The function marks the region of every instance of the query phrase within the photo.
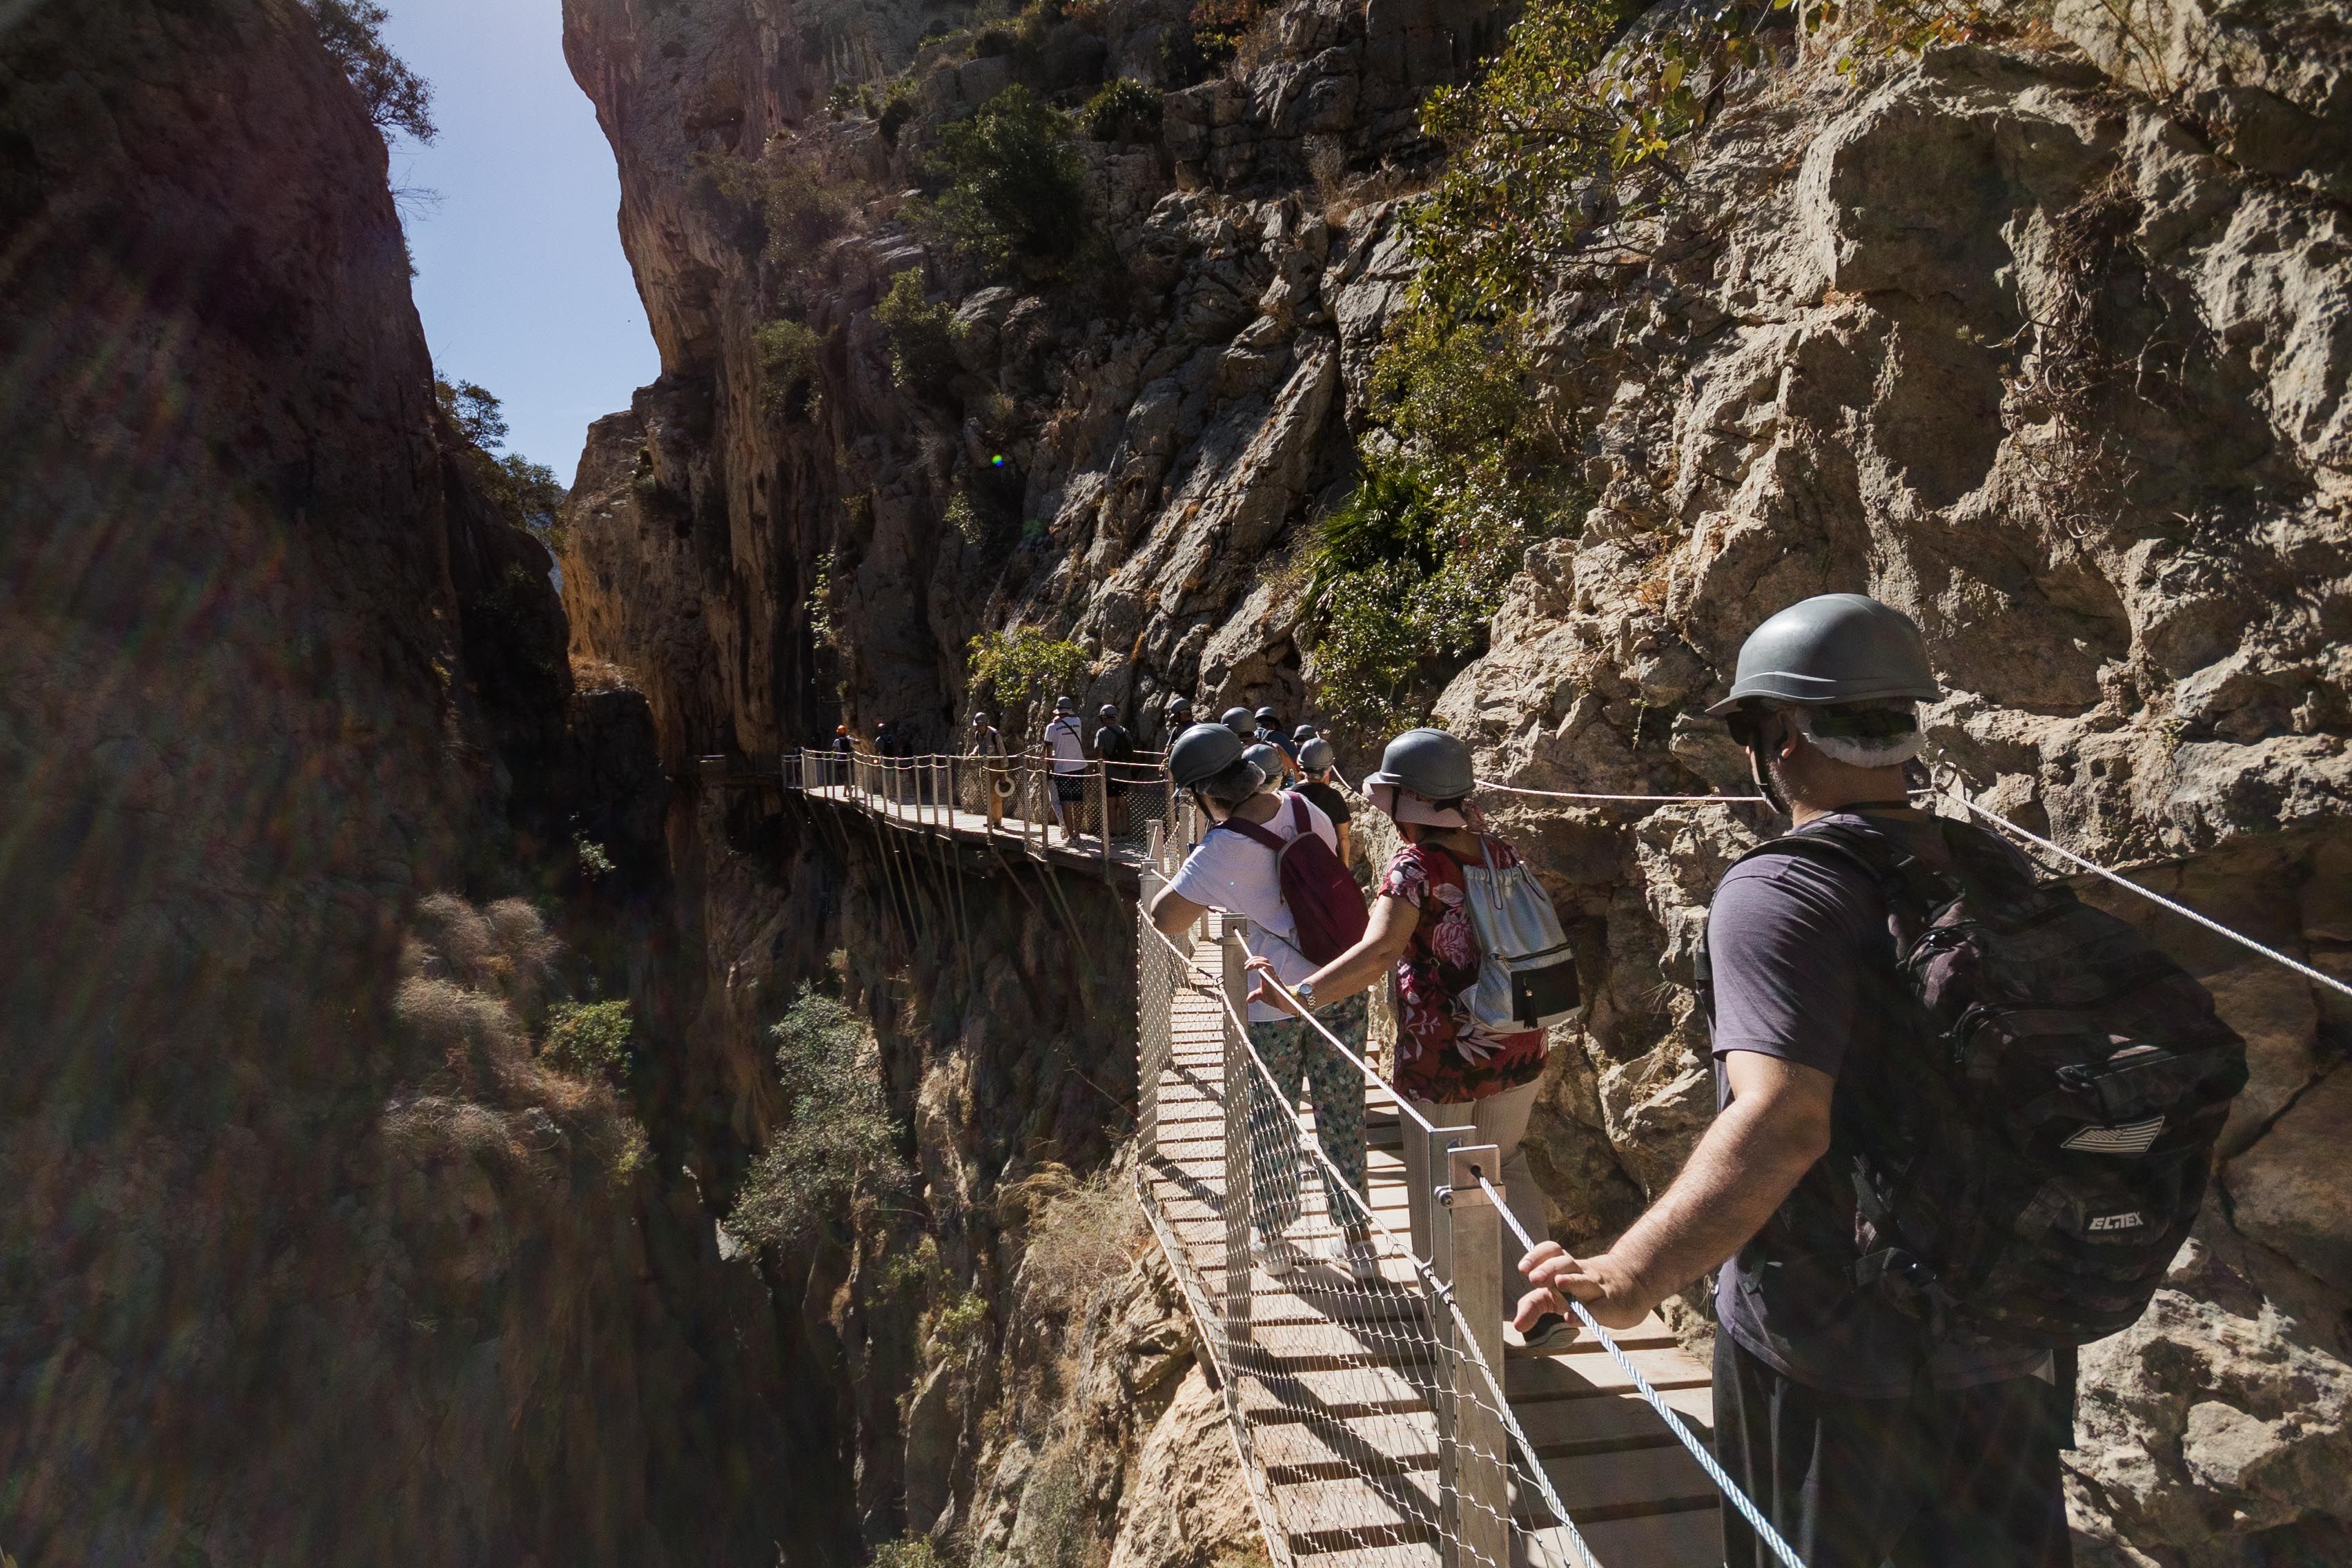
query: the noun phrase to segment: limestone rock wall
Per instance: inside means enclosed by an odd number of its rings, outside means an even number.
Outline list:
[[[1865,56],[1851,73],[1790,40],[1733,88],[1692,151],[1684,198],[1619,235],[1549,300],[1539,392],[1576,416],[1591,506],[1530,549],[1481,657],[1444,692],[1436,714],[1476,745],[1483,775],[1534,788],[1651,794],[1741,790],[1745,760],[1704,714],[1754,623],[1808,593],[1862,588],[1916,615],[1952,695],[1930,715],[1936,754],[1987,804],[2336,974],[2352,971],[2343,911],[2347,773],[2347,259],[2328,140],[2340,127],[2342,19],[2320,6],[2140,18],[2123,40],[2064,6],[2033,46]],[[889,717],[936,744],[960,720],[964,639],[1020,619],[1078,639],[1094,661],[1084,700],[1118,702],[1150,739],[1166,694],[1317,712],[1297,619],[1298,563],[1315,517],[1349,489],[1371,356],[1413,270],[1399,213],[1433,167],[1410,106],[1498,39],[1501,15],[1317,1],[1277,7],[1236,66],[1193,83],[1164,75],[1168,12],[1122,4],[1031,55],[951,58],[885,8],[805,16],[777,2],[570,0],[567,43],[622,162],[624,231],[664,348],[664,379],[594,431],[571,519],[573,652],[639,671],[671,765],[702,751],[767,752]],[[2352,1530],[2332,1476],[2346,1426],[2345,1196],[2328,1162],[2352,1021],[2337,997],[2121,894],[2093,888],[2203,974],[2253,1046],[2256,1067],[2200,1238],[2145,1323],[2089,1353],[2074,1488],[2086,1561],[2173,1564],[2330,1561]],[[1536,1152],[1563,1237],[1603,1239],[1669,1178],[1710,1111],[1689,963],[1716,877],[1769,822],[1742,807],[1580,807],[1518,801],[1496,810],[1576,920],[1589,1016],[1556,1053]],[[1011,79],[1066,94],[1121,72],[1166,88],[1158,139],[1081,146],[1122,286],[971,278],[925,247],[900,211],[924,136]],[[848,204],[841,230],[802,255],[760,254],[693,195],[696,171],[722,157],[814,171]],[[710,877],[684,906],[710,995],[746,963],[782,976],[795,966],[746,884]],[[906,270],[957,314],[957,369],[940,384],[895,388],[874,302]],[[825,337],[810,399],[780,412],[763,400],[757,331],[794,308]],[[872,121],[822,110],[829,81],[905,71],[920,110],[890,142]],[[707,1010],[696,1050],[742,1062],[748,1025]],[[996,505],[1008,526],[970,537],[947,521],[957,493]],[[674,815],[672,860],[696,884],[711,835]],[[961,1513],[967,1547],[1016,1528],[1020,1503]],[[1022,1495],[1029,1470],[1005,1448],[983,1496]]]
[[[1700,710],[1721,692],[1745,632],[1772,609],[1818,591],[1867,590],[1913,612],[1951,695],[1928,716],[1935,755],[1996,808],[2333,974],[2352,973],[2337,915],[2347,849],[2347,477],[2343,214],[2333,205],[2229,162],[2186,126],[2070,56],[1954,48],[1857,85],[1800,70],[1763,87],[1706,134],[1685,206],[1628,242],[1652,258],[1635,276],[1563,297],[1561,381],[1597,409],[1586,473],[1601,495],[1576,538],[1537,546],[1495,626],[1494,646],[1438,703],[1439,721],[1476,740],[1486,774],[1535,788],[1641,793],[1742,789],[1745,760]],[[2088,895],[2137,922],[2205,979],[2252,1048],[2253,1070],[2200,1236],[2146,1322],[2085,1352],[2076,1509],[2091,1562],[2323,1561],[2343,1551],[2347,1520],[2316,1456],[2343,1440],[2347,1315],[2334,1231],[2345,1197],[2305,1163],[2331,1107],[2352,1016],[2338,995],[2095,881]],[[1768,824],[1736,808],[1566,809],[1514,799],[1497,810],[1585,910],[1595,992],[1583,1044],[1599,1104],[1571,1065],[1549,1144],[1557,1163],[1593,1160],[1598,1138],[1644,1190],[1667,1177],[1712,1107],[1688,967],[1717,875]]]
[[[630,1166],[627,1115],[611,1090],[541,1071],[527,1037],[553,986],[556,942],[525,894],[563,909],[572,816],[623,826],[644,785],[626,765],[627,699],[573,699],[547,552],[480,495],[436,405],[381,139],[292,0],[14,5],[0,26],[0,1548],[17,1563],[772,1563],[776,1526],[739,1472],[783,1463],[764,1289],[747,1269],[725,1269],[691,1187]],[[601,798],[572,797],[569,777],[601,778]]]

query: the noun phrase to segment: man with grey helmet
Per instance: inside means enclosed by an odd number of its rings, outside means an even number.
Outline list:
[[[1483,954],[1468,907],[1469,879],[1464,863],[1506,870],[1521,863],[1512,846],[1486,832],[1469,798],[1475,787],[1471,756],[1465,743],[1441,730],[1408,730],[1387,744],[1380,771],[1365,775],[1365,795],[1393,821],[1403,843],[1381,877],[1365,938],[1291,987],[1310,1006],[1359,998],[1369,986],[1394,974],[1399,1026],[1393,1087],[1435,1126],[1472,1126],[1498,1147],[1507,1203],[1533,1235],[1547,1226],[1546,1202],[1522,1147],[1546,1060],[1546,1033],[1541,1027],[1498,1032],[1473,1017],[1466,1000],[1478,981]],[[1574,1336],[1558,1312],[1522,1326],[1524,1342],[1539,1349],[1565,1343]],[[1416,1139],[1405,1141],[1408,1183],[1424,1191],[1438,1177],[1423,1168],[1426,1152]],[[1426,1257],[1430,1242],[1416,1210],[1415,1249]],[[1521,1283],[1506,1263],[1507,1300]]]
[[[1190,929],[1210,907],[1244,916],[1250,926],[1244,940],[1264,964],[1286,983],[1302,979],[1315,967],[1298,946],[1298,923],[1283,898],[1278,852],[1257,840],[1268,834],[1288,844],[1305,828],[1337,852],[1337,834],[1323,813],[1301,796],[1274,792],[1265,763],[1244,753],[1244,739],[1229,725],[1202,723],[1185,731],[1171,747],[1167,764],[1172,780],[1214,825],[1149,908],[1155,927],[1171,936]],[[1336,1261],[1360,1282],[1378,1277],[1378,1258],[1361,1216],[1368,1205],[1363,1079],[1355,1068],[1303,1019],[1264,998],[1252,998],[1248,1012],[1248,1038],[1273,1079],[1295,1098],[1303,1077],[1329,1170],[1324,1173],[1328,1213],[1345,1218]],[[1284,1233],[1300,1216],[1299,1160],[1253,1161],[1250,1241],[1260,1267],[1278,1275],[1290,1272],[1308,1260]],[[1326,1028],[1360,1055],[1368,1022],[1365,1000],[1358,995],[1317,1011]],[[1272,1092],[1253,1079],[1253,1118],[1295,1128],[1297,1118],[1266,1102]],[[1332,1173],[1356,1194],[1352,1200],[1335,1188]]]
[[[1528,1255],[1521,1321],[1559,1310],[1571,1294],[1605,1325],[1624,1326],[1717,1268],[1716,1447],[1727,1468],[1812,1568],[2062,1568],[2073,1561],[2057,1462],[2065,1423],[2048,1352],[1938,1335],[1864,1283],[1852,1151],[1906,1078],[1905,1056],[1933,1046],[1905,1026],[1887,894],[1860,861],[1766,845],[1734,866],[1716,891],[1700,954],[1701,995],[1710,1018],[1718,1114],[1668,1190],[1607,1250],[1580,1259],[1548,1241]],[[1811,597],[1769,618],[1743,645],[1730,693],[1712,708],[1750,753],[1758,787],[1790,817],[1794,833],[1867,833],[1934,872],[1952,865],[1946,827],[1908,805],[1906,770],[1922,746],[1916,706],[1941,696],[1916,626],[1898,610],[1857,594]],[[1773,1561],[1745,1521],[1723,1510],[1724,1562],[1743,1568]]]

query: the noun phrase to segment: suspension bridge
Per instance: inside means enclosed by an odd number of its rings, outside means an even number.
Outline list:
[[[1364,1077],[1370,1152],[1366,1192],[1340,1181],[1292,1086],[1278,1084],[1248,1040],[1244,936],[1216,912],[1171,939],[1143,914],[1202,827],[1150,753],[1122,764],[1058,763],[1047,755],[898,759],[788,752],[781,768],[785,787],[905,831],[927,833],[1091,875],[1136,894],[1139,1198],[1201,1331],[1273,1563],[1323,1568],[1640,1567],[1719,1563],[1718,1508],[1737,1509],[1783,1568],[1805,1566],[1712,1458],[1710,1376],[1654,1318],[1612,1335],[1571,1301],[1586,1332],[1570,1350],[1541,1354],[1505,1342],[1510,1259],[1529,1244],[1495,1181],[1500,1153],[1469,1128],[1433,1127],[1328,1029],[1317,1028]],[[1974,799],[1955,768],[1940,763],[1920,797],[2014,838],[2055,875],[2098,878],[2347,999],[2352,984],[2011,822]],[[1583,806],[1749,802],[1757,796],[1591,794],[1531,789],[1480,778],[1480,788]],[[1367,1234],[1378,1266],[1357,1268],[1341,1243]],[[1254,1225],[1276,1239],[1273,1248],[1253,1246]]]
[[[898,832],[923,834],[1093,878],[1136,895],[1139,1198],[1193,1316],[1215,1377],[1272,1563],[1321,1568],[1669,1568],[1720,1562],[1717,1489],[1703,1458],[1711,1426],[1710,1375],[1655,1318],[1610,1337],[1590,1328],[1567,1350],[1541,1355],[1506,1342],[1507,1268],[1523,1250],[1494,1184],[1500,1160],[1472,1129],[1431,1127],[1365,1062],[1370,1181],[1363,1195],[1335,1177],[1295,1085],[1280,1088],[1248,1041],[1242,930],[1215,914],[1172,940],[1142,914],[1200,829],[1154,757],[1056,767],[1050,756],[886,758],[800,752],[783,757],[784,787]],[[1369,1234],[1377,1265],[1369,1277],[1345,1261],[1343,1237]],[[1279,1236],[1274,1251],[1251,1247],[1253,1220]]]

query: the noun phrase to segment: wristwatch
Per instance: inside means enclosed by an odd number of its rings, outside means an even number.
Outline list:
[[[1292,989],[1297,997],[1310,1011],[1317,1007],[1312,982],[1304,980]]]

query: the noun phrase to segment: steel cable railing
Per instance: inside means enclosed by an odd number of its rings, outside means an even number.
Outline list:
[[[1502,1394],[1498,1378],[1501,1258],[1489,1215],[1489,1244],[1471,1275],[1483,1284],[1494,1344],[1483,1347],[1441,1274],[1415,1254],[1334,1160],[1249,1037],[1238,935],[1219,944],[1229,972],[1222,982],[1202,974],[1139,911],[1140,1006],[1182,992],[1216,1009],[1221,1092],[1224,1152],[1218,1189],[1193,1201],[1171,1253],[1204,1310],[1204,1341],[1233,1398],[1237,1443],[1266,1474],[1283,1547],[1300,1553],[1433,1546],[1445,1564],[1561,1561],[1549,1533],[1573,1543],[1576,1563],[1591,1563]],[[1161,1133],[1171,1126],[1154,1104],[1145,1116]],[[1514,1518],[1515,1489],[1531,1518]],[[1335,1041],[1360,1074],[1363,1060]],[[1156,1034],[1143,1048],[1159,1057]]]
[[[1769,1551],[1789,1568],[1807,1568],[1801,1558],[1696,1436],[1602,1325],[1599,1323],[1583,1303],[1571,1296],[1560,1293],[1575,1317],[1630,1380],[1637,1394],[1660,1415],[1676,1439],[1691,1453],[1727,1501],[1746,1519]],[[1473,1166],[1471,1173],[1521,1246],[1531,1252],[1537,1244],[1504,1203],[1501,1195],[1483,1172]]]
[[[1244,1441],[1267,1476],[1285,1543],[1294,1551],[1344,1552],[1433,1545],[1444,1564],[1595,1563],[1507,1400],[1499,1376],[1502,1258],[1494,1214],[1458,1213],[1442,1264],[1417,1255],[1336,1160],[1249,1037],[1238,968],[1228,984],[1192,978],[1193,992],[1214,1001],[1223,1025],[1225,1056],[1255,1092],[1242,1092],[1238,1144],[1229,1141],[1219,1211],[1206,1226],[1210,1268],[1225,1287],[1202,1292],[1215,1316],[1203,1326],[1222,1374],[1241,1388],[1238,1417],[1252,1428]],[[1145,921],[1139,940],[1162,965],[1181,962],[1173,946]],[[1325,1037],[1364,1071],[1360,1058],[1327,1033]]]
[[[1503,1393],[1496,1247],[1475,1239],[1507,1228],[1525,1247],[1535,1245],[1479,1163],[1472,1130],[1438,1128],[1400,1097],[1405,1136],[1426,1140],[1426,1172],[1452,1173],[1432,1206],[1452,1211],[1406,1243],[1326,1146],[1248,1035],[1244,946],[1236,932],[1222,944],[1223,977],[1208,978],[1138,910],[1139,1120],[1145,1158],[1164,1167],[1171,1142],[1199,1142],[1202,1118],[1168,1118],[1161,1083],[1205,1076],[1203,1060],[1187,1058],[1177,1019],[1182,999],[1218,1020],[1217,1083],[1255,1089],[1220,1097],[1222,1189],[1195,1194],[1190,1215],[1146,1202],[1213,1358],[1259,1512],[1282,1552],[1435,1545],[1444,1563],[1594,1563]],[[919,825],[949,821],[966,797],[973,759],[875,759],[805,752],[786,763],[786,782],[862,793],[868,810]],[[1782,1564],[1803,1565],[1608,1331],[1571,1300],[1571,1313]],[[1978,805],[1953,779],[1938,781],[1957,808],[2339,993],[2352,987]],[[1197,831],[1191,804],[1162,789],[1139,821],[1096,816],[1102,852],[1139,840],[1147,847],[1146,898]],[[979,765],[1004,772],[1023,835],[1045,838],[1054,817],[1052,759],[1035,752]],[[1369,1087],[1384,1077],[1273,975],[1265,982]],[[1745,804],[1758,797],[1603,795],[1526,790],[1480,782],[1482,787],[1570,801]]]

